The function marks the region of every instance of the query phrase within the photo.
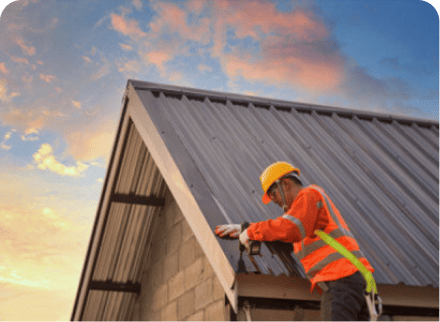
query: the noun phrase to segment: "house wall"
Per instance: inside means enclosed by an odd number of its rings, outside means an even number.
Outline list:
[[[133,313],[129,320],[225,320],[226,315],[225,302],[225,294],[221,285],[182,213],[170,192],[167,191],[166,202],[163,210],[155,221],[149,247],[145,256],[144,267],[141,283],[141,291],[135,303]]]

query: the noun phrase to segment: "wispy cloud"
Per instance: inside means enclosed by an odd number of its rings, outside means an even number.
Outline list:
[[[119,44],[121,48],[122,49],[126,51],[130,51],[134,49],[133,48],[131,45],[125,44]]]
[[[141,63],[137,60],[129,60],[123,59],[121,60],[116,62],[116,66],[117,66],[119,72],[123,74],[127,78],[132,78],[136,76],[141,70]]]
[[[53,81],[57,78],[55,75],[41,74],[40,73],[39,78],[42,80],[48,83],[52,82]]]
[[[36,48],[33,46],[31,44],[20,37],[17,37],[15,41],[16,43],[21,49],[23,53],[29,56],[31,56],[35,55],[36,51]]]
[[[20,93],[15,91],[14,92],[10,92],[8,88],[8,85],[6,79],[0,79],[0,101],[7,102],[8,102],[15,97],[20,96]]]
[[[40,148],[33,156],[34,163],[36,164],[38,169],[51,171],[63,176],[69,176],[76,177],[81,175],[84,171],[88,169],[88,165],[81,162],[77,162],[76,166],[67,166],[59,162],[55,157],[53,153],[54,152],[50,144],[44,143],[46,144],[42,144]]]
[[[90,57],[83,55],[82,58],[88,63],[92,63],[92,59]]]
[[[19,57],[12,56],[10,57],[12,61],[18,64],[25,65],[29,65],[29,61],[25,58],[21,57]]]
[[[7,69],[4,62],[1,62],[0,65],[0,73],[4,74],[5,75],[9,75],[10,72],[9,69]]]
[[[39,131],[33,128],[28,128],[28,130],[27,128],[22,136],[21,134],[21,140],[24,141],[34,141],[39,140],[39,135],[38,137]]]
[[[4,135],[3,140],[0,144],[0,148],[4,149],[5,150],[9,150],[13,147],[11,145],[7,145],[6,143],[11,137],[13,133],[12,131],[9,131]]]
[[[123,16],[124,15],[119,15],[112,13],[111,16],[111,24],[114,30],[115,30],[119,32],[126,36],[128,36],[135,39],[141,38],[146,36],[146,33],[141,30],[137,21],[133,19],[128,19]]]
[[[80,101],[72,100],[71,101],[72,105],[77,109],[81,109],[82,105]]]
[[[203,73],[207,72],[211,72],[213,69],[212,67],[204,64],[199,64],[197,67],[198,70]]]

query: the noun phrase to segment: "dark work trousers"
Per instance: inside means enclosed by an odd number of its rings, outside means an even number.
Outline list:
[[[328,290],[327,292],[323,292],[321,300],[321,308],[320,313],[322,321],[368,321],[370,318],[368,309],[364,294],[366,284],[365,280],[359,271],[352,275],[333,281],[327,282]]]

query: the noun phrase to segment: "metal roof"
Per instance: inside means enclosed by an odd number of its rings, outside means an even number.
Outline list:
[[[201,174],[210,192],[223,210],[223,219],[205,212],[206,218],[212,228],[221,223],[257,222],[282,215],[281,210],[275,205],[264,206],[260,200],[262,192],[258,178],[262,170],[272,162],[280,160],[289,161],[301,169],[301,177],[306,185],[317,184],[323,187],[338,207],[375,270],[377,283],[438,286],[439,228],[439,141],[438,122],[320,106],[315,106],[229,94],[154,84],[136,81],[130,81],[148,113],[160,115],[162,122],[166,122],[168,132],[175,131],[180,141],[167,141],[163,130],[162,136],[171,154],[177,145],[183,145],[191,157],[195,167]],[[256,268],[263,274],[290,274],[283,260],[265,254],[255,258]],[[236,267],[237,250],[227,254],[232,266]],[[196,182],[186,182],[193,187],[193,195],[198,195]],[[185,170],[182,166],[181,172],[185,178]],[[231,251],[225,246],[225,252]]]
[[[291,102],[157,84],[129,80],[119,126],[72,315],[72,320],[119,320],[128,318],[140,285],[143,263],[148,258],[150,231],[165,202],[164,198],[168,185],[187,219],[216,272],[226,270],[224,279],[220,278],[228,296],[232,274],[221,263],[228,260],[232,269],[237,270],[238,251],[236,242],[215,239],[212,232],[216,225],[226,223],[256,222],[281,215],[283,211],[274,205],[262,205],[259,175],[266,166],[275,161],[284,160],[292,163],[301,169],[301,178],[306,185],[314,183],[323,187],[338,207],[367,257],[376,270],[375,276],[378,283],[438,287],[439,229],[439,123],[434,121]],[[305,276],[297,262],[290,254],[290,249],[275,243],[263,248],[261,257],[245,258],[246,269],[264,274]],[[139,108],[148,114],[149,125],[139,116]],[[198,211],[201,217],[187,218]],[[173,193],[182,190],[182,196]]]

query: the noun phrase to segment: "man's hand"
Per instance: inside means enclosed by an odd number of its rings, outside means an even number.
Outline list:
[[[241,230],[241,225],[239,224],[224,224],[226,225],[221,225],[216,227],[215,232],[219,237],[227,237],[235,239],[239,238]]]

